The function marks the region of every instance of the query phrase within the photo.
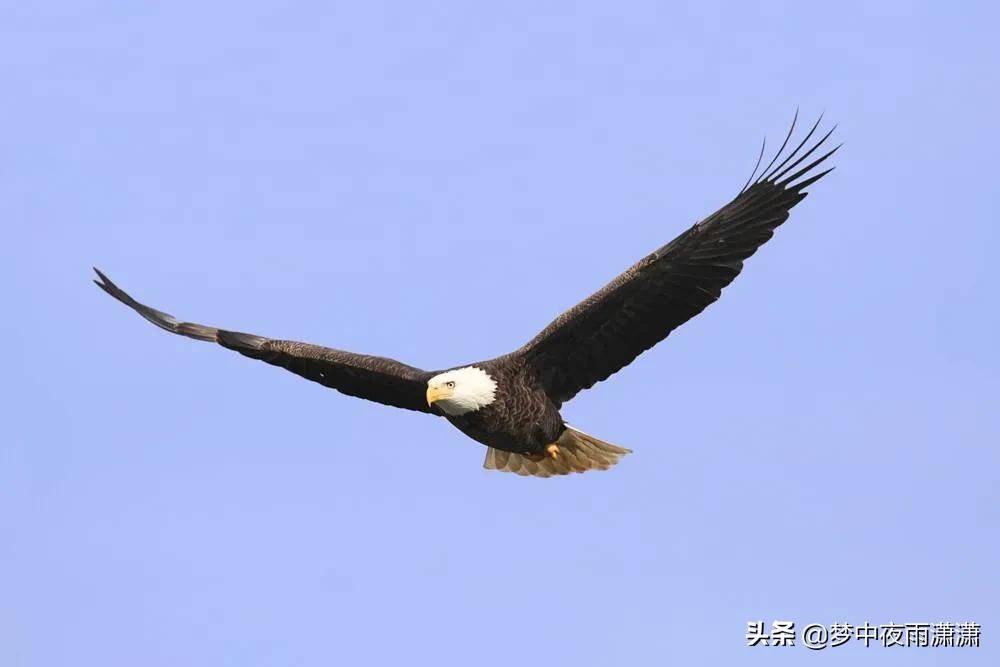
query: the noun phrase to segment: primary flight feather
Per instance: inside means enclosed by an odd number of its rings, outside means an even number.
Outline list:
[[[584,433],[564,422],[559,411],[563,403],[624,367],[713,302],[742,269],[744,260],[753,254],[789,216],[789,211],[807,195],[804,189],[832,170],[815,171],[838,147],[812,158],[834,130],[808,145],[819,125],[818,120],[794,150],[783,155],[795,128],[794,120],[781,148],[755,181],[757,167],[737,198],[638,262],[597,292],[564,313],[519,350],[497,358],[431,373],[385,357],[363,355],[306,343],[274,339],[185,322],[136,301],[96,268],[98,286],[157,326],[173,333],[214,343],[289,371],[349,395],[396,407],[442,416],[467,435],[488,447],[485,468],[541,477],[609,468],[630,451]]]

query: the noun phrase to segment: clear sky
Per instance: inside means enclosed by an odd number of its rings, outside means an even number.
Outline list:
[[[5,360],[0,394],[0,665],[7,666],[570,665],[761,664],[1000,665],[1000,436],[997,281],[998,11],[992,3],[817,3],[243,2],[7,2],[1,10],[0,208]],[[776,144],[798,105],[807,121],[825,110],[845,145],[825,178],[716,304],[622,372],[568,403],[563,414],[582,429],[636,450],[613,471],[541,481],[482,471],[483,448],[438,419],[352,399],[223,349],[160,332],[92,286],[94,264],[139,298],[178,316],[209,324],[393,357],[430,370],[488,358],[518,347],[562,311],[729,199],[744,183],[765,133]],[[981,622],[980,649],[746,647],[747,621],[822,623]]]

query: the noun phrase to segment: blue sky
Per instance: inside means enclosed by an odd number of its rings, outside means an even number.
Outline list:
[[[994,257],[998,240],[996,7],[986,3],[828,3],[823,8],[795,3],[268,3],[70,2],[4,6],[0,25],[4,93],[0,201],[5,318],[0,459],[0,663],[13,666],[434,664],[800,664],[803,659],[885,665],[997,664],[1000,534],[997,302]],[[732,197],[753,165],[762,135],[779,140],[797,105],[808,120],[824,110],[846,145],[826,177],[717,303],[622,372],[566,405],[565,417],[585,430],[636,450],[613,472],[544,481],[482,471],[483,449],[440,420],[355,400],[219,348],[163,334],[105,296],[89,282],[95,264],[143,301],[193,321],[394,357],[430,370],[488,358],[519,346],[562,311]],[[747,648],[746,623],[755,619],[829,623],[975,621],[984,625],[981,649]]]

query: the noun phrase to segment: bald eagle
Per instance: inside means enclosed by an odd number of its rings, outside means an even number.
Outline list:
[[[773,160],[757,175],[764,152],[763,145],[751,177],[731,202],[639,261],[603,288],[561,315],[520,349],[500,357],[440,371],[425,371],[388,358],[358,354],[306,343],[281,340],[180,321],[168,314],[139,303],[96,268],[98,287],[162,329],[198,340],[213,342],[244,355],[285,369],[342,393],[392,406],[440,416],[487,448],[484,468],[540,477],[610,468],[631,451],[587,434],[564,422],[559,408],[581,391],[609,377],[710,305],[742,270],[743,261],[752,255],[788,217],[790,209],[806,196],[804,189],[832,170],[815,171],[839,146],[802,165],[829,139],[833,129],[807,147],[822,119],[817,121],[793,151],[782,157],[794,132],[795,120]]]

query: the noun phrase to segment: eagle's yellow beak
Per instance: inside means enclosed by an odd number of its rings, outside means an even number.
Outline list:
[[[426,396],[428,406],[431,406],[439,400],[450,397],[452,395],[452,391],[445,387],[427,387]]]

